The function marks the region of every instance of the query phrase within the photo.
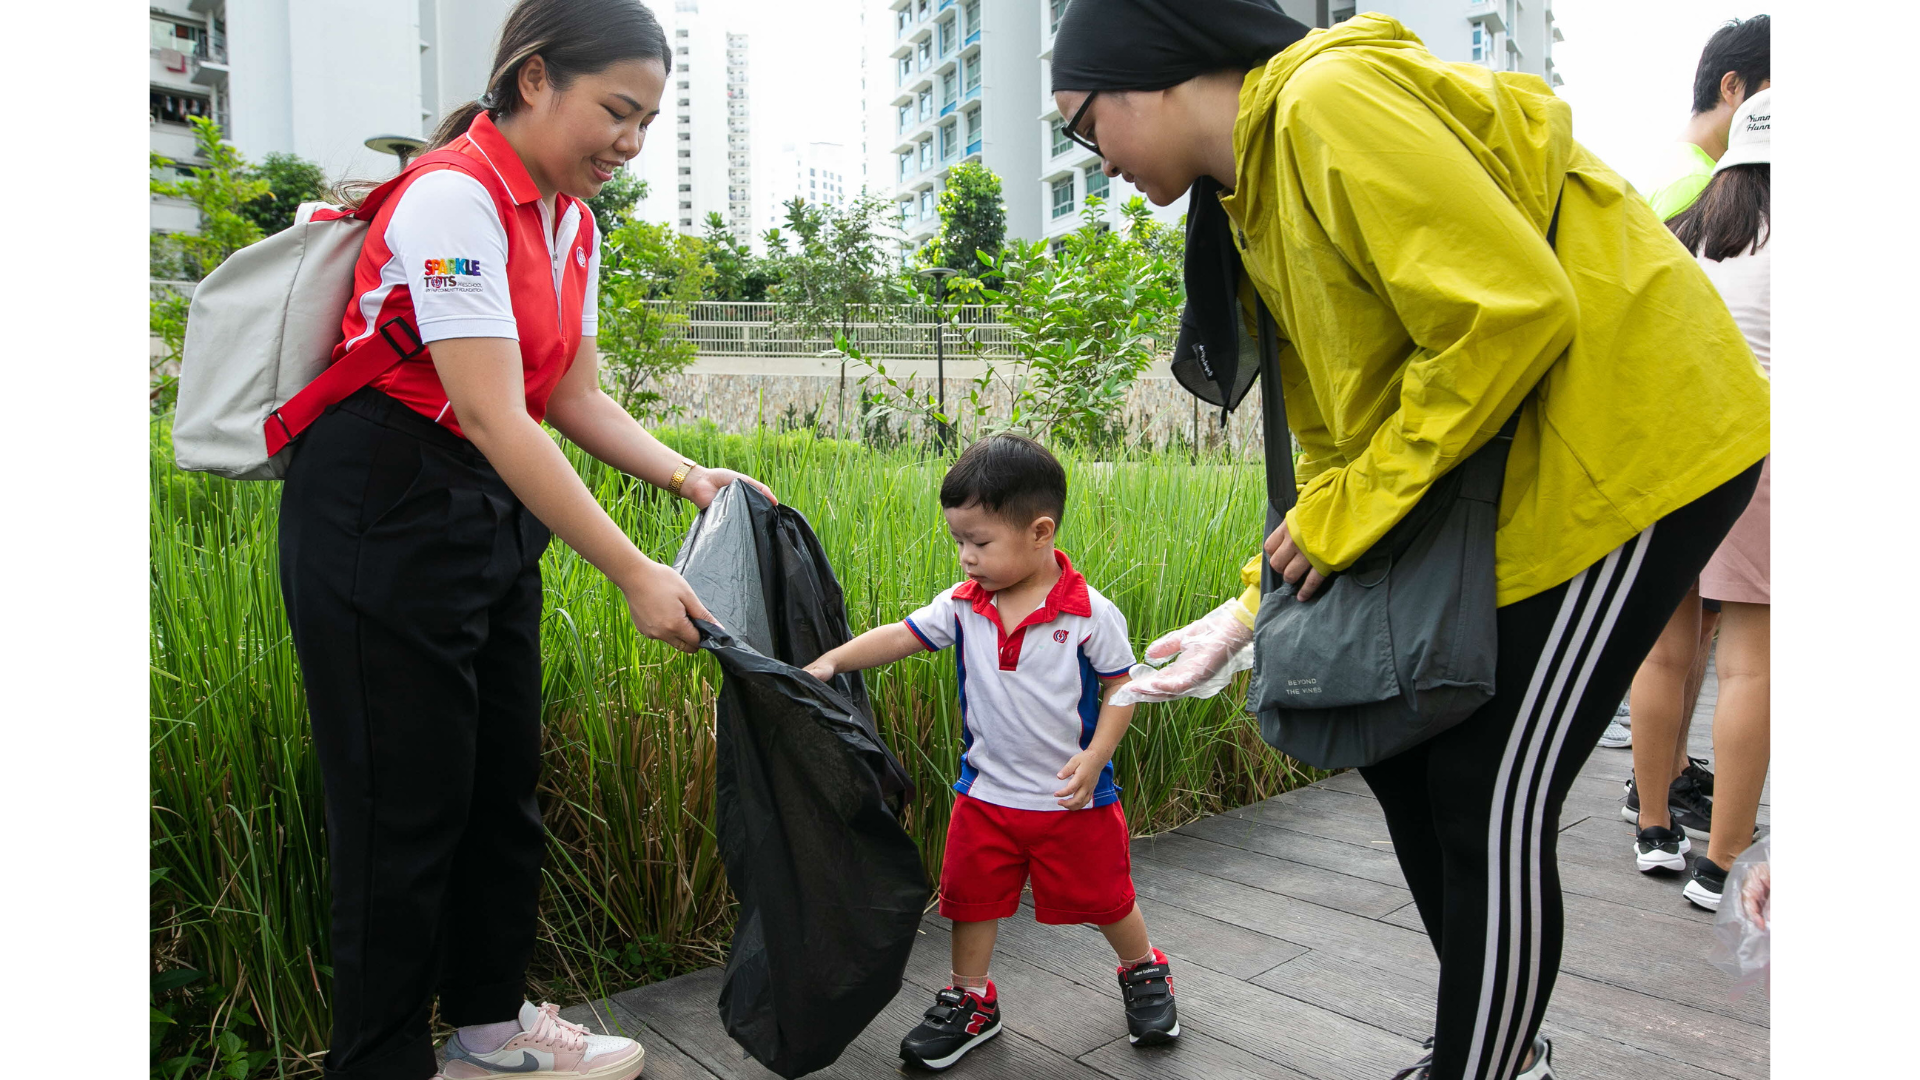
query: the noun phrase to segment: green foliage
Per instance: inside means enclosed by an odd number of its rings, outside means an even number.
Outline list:
[[[619,229],[631,216],[633,205],[648,196],[649,184],[643,179],[636,177],[630,168],[622,168],[602,187],[599,193],[587,199],[587,204],[594,214],[602,236],[608,236]]]
[[[262,239],[262,229],[250,215],[251,206],[271,195],[269,181],[256,177],[241,154],[222,139],[219,127],[207,118],[191,117],[200,164],[188,166],[192,175],[184,179],[162,179],[180,164],[157,154],[150,154],[151,194],[190,201],[200,213],[199,233],[155,235],[150,243],[150,265],[155,274],[164,269],[171,279],[201,280],[236,250]],[[161,342],[160,355],[150,357],[150,403],[155,413],[171,411],[177,394],[177,375],[188,310],[188,297],[169,287],[153,286],[150,297],[150,335]]]
[[[309,1075],[329,1028],[328,880],[321,785],[277,575],[278,484],[232,482],[174,470],[164,422],[155,422],[150,468],[151,955],[155,1076],[228,1076],[241,1055],[268,1052],[293,1075]],[[540,800],[550,838],[529,996],[571,1003],[722,960],[734,911],[713,836],[715,664],[638,636],[616,587],[562,544],[552,544],[542,562],[544,756]],[[1262,483],[1258,464],[1193,466],[1167,456],[1101,465],[1061,447],[1071,486],[1062,546],[1126,616],[1136,649],[1238,591],[1238,566],[1261,537]],[[947,462],[910,447],[884,453],[803,431],[725,435],[709,426],[656,432],[668,445],[700,462],[750,472],[807,514],[840,578],[854,631],[894,621],[959,577],[936,497]],[[1213,699],[1141,707],[1115,758],[1133,830],[1154,833],[1318,778],[1270,751],[1239,707],[1243,685]],[[929,653],[867,674],[877,724],[917,785],[903,821],[929,868],[939,867],[961,742],[953,659]],[[671,558],[690,524],[694,509],[566,447],[587,485],[618,525],[654,558]]]
[[[769,290],[781,280],[775,245],[784,251],[784,242],[779,238],[777,230],[770,230],[767,239],[769,256],[756,255],[751,248],[733,235],[718,212],[709,212],[705,222],[705,259],[713,271],[713,277],[706,291],[705,299],[734,302],[762,302],[768,299]]]
[[[997,257],[1005,241],[1006,216],[1001,179],[981,162],[964,162],[951,168],[937,206],[941,222],[939,230],[922,251],[921,256],[928,265],[952,268],[968,278],[979,279],[986,275],[990,286],[999,282],[988,273],[988,264],[979,257],[983,251],[989,259]],[[949,281],[949,288],[965,288],[960,281]]]
[[[265,197],[242,204],[241,212],[258,227],[262,235],[273,235],[292,226],[299,207],[302,203],[322,200],[328,191],[328,181],[321,167],[294,154],[274,152],[268,154],[250,173],[250,178],[267,183],[268,190]]]
[[[684,334],[687,317],[681,310],[646,304],[646,300],[697,301],[715,274],[705,260],[705,246],[700,240],[680,235],[669,226],[630,217],[604,239],[601,257],[598,346],[602,384],[623,407],[640,418],[662,418],[671,412],[657,388],[660,379],[683,372],[694,360],[698,347]]]

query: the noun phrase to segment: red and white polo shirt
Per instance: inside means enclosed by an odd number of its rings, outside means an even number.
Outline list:
[[[1009,634],[999,618],[993,595],[970,580],[948,588],[904,622],[930,651],[956,644],[964,755],[954,790],[992,804],[1027,810],[1062,810],[1053,793],[1063,785],[1056,773],[1090,742],[1098,722],[1102,679],[1124,675],[1135,662],[1123,614],[1075,570],[1065,552],[1054,551],[1062,573],[1042,605]],[[1110,761],[1101,775],[1090,806],[1104,806],[1120,798]]]
[[[335,361],[394,317],[403,315],[425,343],[466,336],[517,339],[525,374],[526,407],[534,420],[542,420],[550,394],[571,365],[582,338],[596,335],[600,238],[591,211],[580,201],[560,193],[550,213],[518,155],[484,112],[475,118],[467,133],[445,147],[473,160],[471,172],[445,162],[422,162],[374,216],[356,268],[354,295],[343,318],[344,340],[335,350]],[[459,434],[457,423],[428,350],[380,375],[371,385]]]

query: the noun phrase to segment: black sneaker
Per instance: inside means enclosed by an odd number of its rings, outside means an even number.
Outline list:
[[[996,988],[989,982],[987,998],[982,998],[977,992],[949,987],[936,992],[934,1005],[925,1011],[924,1018],[903,1040],[899,1055],[909,1064],[936,1071],[950,1067],[969,1051],[1000,1033],[1001,1025]]]
[[[1692,778],[1683,773],[1670,784],[1668,796],[1671,825],[1681,829],[1690,837],[1703,841],[1709,840],[1711,829],[1711,800],[1700,793],[1697,785]],[[1622,819],[1639,827],[1640,802],[1634,780],[1630,779],[1625,782],[1625,798],[1621,812]]]
[[[1693,860],[1691,872],[1683,894],[1688,901],[1708,911],[1717,911],[1721,902],[1721,897],[1728,871],[1722,869],[1703,853]]]
[[[1137,1046],[1155,1045],[1176,1039],[1180,1034],[1169,963],[1164,953],[1155,947],[1151,959],[1117,970],[1127,1018],[1130,1044]]]
[[[1432,1065],[1435,1036],[1430,1036],[1421,1044],[1426,1051],[1416,1063],[1395,1073],[1391,1080],[1429,1080]]]
[[[1708,767],[1707,759],[1689,757],[1689,765],[1681,774],[1683,778],[1691,778],[1699,793],[1710,798],[1714,793],[1714,774]]]
[[[1690,840],[1682,830],[1650,825],[1639,831],[1635,846],[1637,867],[1643,873],[1661,870],[1684,872],[1688,866],[1686,856],[1691,848]]]

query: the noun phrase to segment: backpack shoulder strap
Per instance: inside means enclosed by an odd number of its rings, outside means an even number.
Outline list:
[[[269,458],[277,454],[332,405],[346,399],[401,362],[422,355],[427,347],[412,324],[398,315],[384,323],[281,406],[269,413],[263,427]],[[453,168],[470,175],[492,194],[503,224],[509,209],[498,192],[488,185],[478,163],[463,153],[445,148],[418,157],[405,171],[371,191],[354,212],[336,215],[371,222],[384,204],[398,192],[406,181],[433,165]]]

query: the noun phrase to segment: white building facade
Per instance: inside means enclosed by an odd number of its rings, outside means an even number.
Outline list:
[[[869,145],[876,150],[868,164],[868,186],[891,195],[900,210],[905,250],[914,250],[934,235],[939,225],[937,203],[951,168],[963,162],[981,162],[1001,177],[1010,237],[1040,236],[1040,205],[1030,180],[1039,170],[1038,150],[1032,137],[1033,108],[1041,87],[1034,59],[1040,49],[1039,28],[1033,16],[1034,0],[891,0],[880,7],[885,48],[876,52],[878,69],[866,74],[868,97],[880,103],[879,116],[869,116]]]
[[[196,160],[189,117],[208,116],[221,126],[225,138],[252,162],[274,152],[294,153],[318,164],[330,178],[383,178],[396,172],[397,158],[367,149],[364,141],[379,134],[428,138],[446,110],[479,96],[490,74],[495,41],[511,0],[419,0],[397,3],[374,0],[334,0],[324,5],[292,0],[150,0],[150,144],[152,151],[186,163]],[[155,230],[188,231],[198,226],[192,206],[157,199],[150,220]]]
[[[732,25],[730,8],[721,0],[676,0],[670,12],[663,2],[652,7],[664,25],[673,51],[673,66],[660,115],[649,129],[640,159],[633,166],[648,183],[648,196],[635,206],[638,216],[670,225],[688,236],[704,234],[708,214],[718,213],[726,227],[743,240],[754,232],[756,179],[752,143],[750,36]]]
[[[769,228],[785,228],[788,203],[795,198],[824,207],[836,207],[845,204],[857,193],[859,180],[851,165],[851,158],[845,146],[828,141],[802,144],[784,143],[773,156],[766,173],[763,203],[757,227],[758,234]]]

